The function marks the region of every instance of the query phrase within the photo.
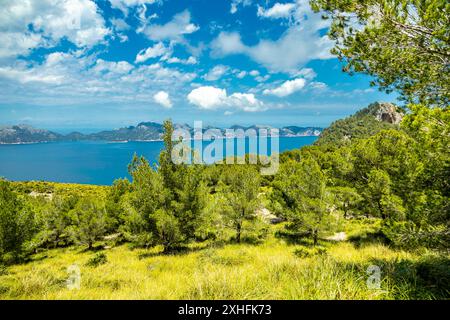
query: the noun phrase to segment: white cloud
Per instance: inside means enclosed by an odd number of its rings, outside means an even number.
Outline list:
[[[310,80],[314,79],[317,75],[315,71],[311,68],[303,68],[294,74],[294,76],[298,77],[302,77],[306,79],[306,80]]]
[[[322,82],[311,82],[309,85],[312,89],[322,91],[328,89],[328,88],[327,84],[326,84]]]
[[[329,52],[333,45],[326,36],[320,37],[308,31],[304,32],[302,27],[295,27],[287,31],[281,38],[276,41],[268,40],[261,40],[256,46],[245,46],[240,39],[239,34],[222,32],[214,41],[212,45],[214,56],[220,56],[232,54],[245,54],[249,56],[254,60],[262,64],[270,70],[277,72],[294,72],[301,66],[314,59],[329,59],[333,57]]]
[[[212,57],[220,57],[235,54],[243,54],[248,56],[255,61],[262,64],[268,69],[275,72],[280,72],[295,73],[297,70],[308,62],[315,59],[329,59],[333,57],[330,52],[333,45],[332,41],[328,39],[327,35],[320,36],[319,31],[329,26],[330,22],[322,19],[320,13],[313,13],[308,4],[303,1],[298,1],[292,14],[293,24],[289,26],[285,32],[276,40],[268,39],[262,39],[255,45],[248,45],[244,44],[239,33],[235,32],[221,32],[217,38],[211,43],[212,53]]]
[[[240,79],[244,78],[247,74],[247,72],[245,71],[241,71],[237,73],[236,77]]]
[[[233,2],[231,5],[230,12],[231,14],[235,14],[237,11],[237,7],[236,3]]]
[[[120,40],[121,43],[125,42],[129,40],[128,36],[119,33],[118,36]]]
[[[23,55],[27,55],[30,49],[37,47],[40,45],[45,45],[44,40],[40,34],[31,33],[27,32],[26,33],[16,32],[0,32],[0,59],[3,58],[12,57],[23,54]]]
[[[158,18],[158,16],[155,12],[147,17],[146,15],[147,9],[146,5],[142,5],[142,6],[138,8],[136,13],[136,17],[139,22],[139,26],[136,29],[136,33],[142,33],[145,29],[151,22],[154,19]]]
[[[265,110],[265,107],[263,103],[257,99],[253,93],[233,93],[232,95],[228,97],[228,104],[233,107],[240,109],[247,112],[252,112],[261,111]]]
[[[193,73],[185,73],[180,71],[176,69],[163,67],[158,63],[150,65],[141,65],[138,69],[134,70],[126,80],[131,82],[142,81],[150,83],[152,82],[162,86],[162,85],[181,87],[184,83],[192,81],[197,75]]]
[[[0,57],[13,57],[19,54],[26,54],[32,49],[43,46],[47,47],[57,45],[61,39],[65,38],[74,44],[79,47],[91,47],[103,41],[112,32],[105,25],[104,19],[98,12],[98,7],[93,1],[87,0],[43,0],[37,1],[27,0],[23,1],[7,0],[3,0],[0,9]]]
[[[248,49],[242,42],[239,33],[235,32],[221,32],[217,38],[212,42],[211,46],[213,50],[214,55],[219,56],[223,56],[232,54],[247,53]]]
[[[59,105],[84,104],[91,105],[108,103],[112,104],[128,105],[132,104],[141,106],[154,102],[154,92],[164,91],[173,96],[182,95],[187,85],[195,79],[196,74],[183,72],[175,68],[164,67],[159,63],[148,65],[140,65],[136,67],[125,61],[108,61],[97,58],[95,53],[87,54],[82,50],[68,53],[57,52],[47,55],[43,62],[33,62],[18,60],[12,66],[0,67],[0,87],[5,88],[0,95],[2,101],[29,103],[39,105]]]
[[[164,107],[166,108],[170,108],[172,107],[172,103],[171,101],[168,93],[164,91],[158,91],[153,97],[155,101],[156,102],[160,104]]]
[[[279,3],[275,3],[274,6],[268,9],[267,10],[262,7],[258,5],[257,15],[261,17],[269,18],[273,19],[282,18],[286,18],[292,15],[294,9],[296,5],[293,3],[285,3],[283,4]]]
[[[173,42],[168,47],[162,42],[158,42],[153,46],[146,49],[141,50],[136,56],[135,63],[139,63],[149,60],[147,59],[158,58],[159,56],[159,60],[171,64],[194,65],[198,63],[197,59],[193,56],[191,56],[186,59],[181,59],[177,57],[172,57],[173,51]]]
[[[215,109],[220,106],[221,106],[225,103],[227,98],[227,94],[225,89],[221,89],[211,86],[204,86],[194,89],[189,93],[187,97],[189,102],[197,106],[202,109]]]
[[[228,96],[226,90],[211,86],[202,86],[192,90],[187,97],[189,102],[197,106],[201,109],[212,110],[220,108],[229,107],[248,112],[252,112],[265,110],[264,104],[256,98],[254,94],[248,93],[234,93]]]
[[[124,21],[126,20],[113,18],[111,19],[110,20],[111,24],[114,26],[115,30],[119,31],[123,31],[131,29],[130,28],[130,26]]]
[[[270,75],[266,74],[268,75],[262,76],[257,76],[256,75],[255,80],[259,82],[263,82],[267,81],[270,77]]]
[[[179,63],[177,64],[194,65],[198,63],[198,62],[196,58],[192,56],[191,56],[187,59],[181,59],[177,57],[172,57],[166,60],[168,61],[165,62],[172,64]]]
[[[305,87],[306,81],[302,78],[297,78],[299,79],[289,80],[285,82],[280,86],[276,88],[272,89],[267,89],[262,92],[266,95],[274,95],[280,97],[285,97],[294,93],[300,90]]]
[[[241,6],[245,7],[250,5],[252,2],[252,0],[233,0],[231,4],[230,11],[231,14],[235,14],[238,10],[238,7]]]
[[[204,77],[205,80],[209,81],[213,81],[217,80],[223,76],[229,69],[227,66],[221,65],[217,65],[208,72]]]
[[[92,60],[83,59],[79,59],[76,55],[58,52],[56,52],[48,55],[42,64],[29,68],[25,62],[19,62],[15,67],[6,67],[0,68],[0,79],[5,78],[11,81],[29,85],[34,87],[41,84],[45,87],[47,85],[55,85],[59,86],[69,81],[71,77],[70,72],[78,68],[78,70],[88,64],[92,63]]]
[[[134,67],[129,63],[125,61],[113,62],[107,61],[100,59],[96,60],[96,64],[93,68],[94,71],[99,72],[111,72],[117,74],[125,74],[132,70]]]
[[[29,72],[25,70],[16,69],[9,67],[0,67],[0,77],[6,78],[10,80],[18,81],[18,82],[23,84],[34,83],[57,84],[63,83],[64,77],[63,75],[42,74],[34,72]]]
[[[199,30],[199,27],[191,22],[191,16],[190,11],[186,10],[182,12],[175,15],[172,20],[167,23],[163,25],[159,25],[155,24],[147,26],[141,31],[150,39],[155,41],[170,40],[179,42],[183,42],[184,35],[190,34]]]
[[[135,63],[139,63],[144,62],[149,59],[163,56],[165,55],[170,56],[170,49],[164,46],[163,42],[158,42],[153,46],[146,49],[141,50],[137,55],[135,61]]]
[[[156,0],[109,0],[110,4],[111,2],[111,7],[117,9],[121,10],[125,16],[128,16],[129,12],[129,8],[143,5],[148,4],[152,4],[158,1]]]

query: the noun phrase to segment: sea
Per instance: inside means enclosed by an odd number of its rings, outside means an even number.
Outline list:
[[[81,141],[74,142],[59,142],[23,144],[0,145],[0,176],[12,181],[31,181],[29,180],[103,185],[111,185],[116,178],[129,178],[127,168],[134,154],[143,155],[152,165],[157,163],[159,154],[163,147],[163,141],[127,142]],[[300,148],[306,145],[311,145],[318,138],[311,136],[300,137],[279,137],[279,152]],[[249,149],[249,144],[247,139],[245,146],[246,154]],[[204,142],[201,148],[205,149],[209,142]],[[268,146],[268,154],[271,154],[269,137]],[[236,147],[233,154],[240,155]],[[234,145],[238,146],[238,140]]]

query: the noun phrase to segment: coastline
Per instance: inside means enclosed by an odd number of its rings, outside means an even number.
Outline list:
[[[162,139],[150,139],[148,140],[116,140],[118,141],[110,140],[66,140],[46,141],[24,142],[15,142],[9,143],[0,141],[0,145],[21,145],[42,144],[62,142],[101,142],[114,144],[134,142],[162,142]],[[273,137],[284,138],[312,137],[319,137],[320,135],[282,135],[274,136]],[[223,137],[219,139],[238,139],[242,137],[232,136],[234,137]],[[206,140],[208,139],[199,139],[191,138],[190,141],[195,140],[205,140],[209,141],[212,139]],[[273,136],[263,136],[264,137],[271,137]]]
[[[55,142],[57,141],[35,141],[33,142],[11,142],[13,143],[0,142],[0,145],[24,145],[37,144],[41,144]]]

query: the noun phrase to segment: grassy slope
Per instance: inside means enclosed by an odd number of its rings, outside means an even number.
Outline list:
[[[18,193],[23,194],[28,194],[32,191],[43,195],[47,194],[70,195],[77,195],[84,196],[88,195],[95,196],[100,196],[104,197],[110,186],[102,186],[85,184],[65,183],[60,183],[41,181],[22,181],[20,182],[11,182],[13,187]]]
[[[0,278],[0,299],[270,299],[388,299],[433,298],[433,292],[421,286],[413,274],[403,274],[425,257],[403,251],[397,251],[378,243],[368,243],[361,246],[356,246],[350,242],[334,243],[322,243],[329,248],[326,254],[303,258],[298,257],[293,252],[303,245],[289,245],[282,240],[270,236],[264,243],[259,245],[241,244],[227,244],[221,247],[193,247],[190,252],[171,255],[160,255],[156,249],[145,250],[141,249],[132,250],[126,245],[119,246],[104,250],[108,259],[107,263],[96,267],[90,267],[85,264],[94,254],[75,247],[47,251],[34,256],[31,262],[10,267]],[[373,264],[380,266],[382,271],[382,290],[368,289],[366,284],[367,276],[367,267]],[[72,264],[79,265],[82,277],[80,290],[70,290],[66,288],[67,267]]]

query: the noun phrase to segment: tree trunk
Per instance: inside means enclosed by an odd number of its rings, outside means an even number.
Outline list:
[[[384,221],[387,217],[382,207],[381,202],[382,201],[378,201],[378,207],[382,218]]]
[[[313,234],[313,246],[316,246],[318,241],[318,234],[317,230],[313,230],[312,236]]]
[[[240,243],[241,241],[241,223],[238,223],[236,226],[236,233],[237,231],[236,239],[237,243]]]

